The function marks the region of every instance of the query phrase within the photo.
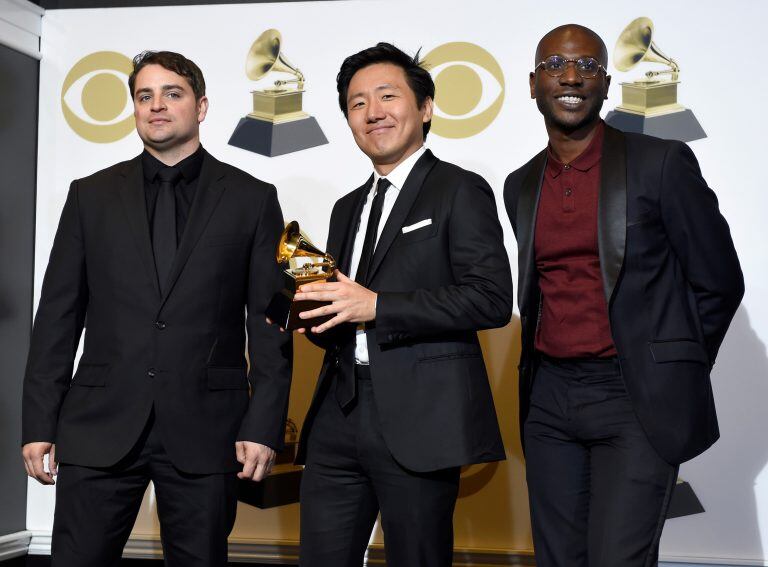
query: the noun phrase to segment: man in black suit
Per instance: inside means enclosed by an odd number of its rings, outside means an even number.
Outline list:
[[[328,249],[341,267],[336,282],[305,285],[295,299],[329,301],[330,305],[301,314],[307,318],[331,314],[329,321],[311,326],[310,337],[327,349],[316,392],[303,428],[298,461],[306,464],[301,489],[301,566],[360,567],[379,510],[386,541],[387,564],[391,567],[450,566],[452,559],[452,518],[462,465],[506,458],[476,330],[504,326],[511,316],[511,277],[492,191],[482,177],[436,158],[423,145],[431,121],[434,85],[428,72],[413,59],[392,45],[381,43],[345,59],[337,79],[339,103],[358,146],[371,160],[374,172],[364,184],[335,203],[330,221]]]
[[[716,196],[703,179],[694,155],[686,144],[617,131],[601,122],[599,112],[609,89],[606,46],[597,34],[582,26],[568,25],[553,29],[539,42],[529,88],[544,118],[550,145],[505,180],[505,205],[518,240],[519,277],[518,296],[522,328],[520,372],[521,417],[537,566],[548,567],[647,567],[658,563],[658,544],[679,464],[703,452],[719,437],[709,375],[720,345],[743,294],[743,279],[727,223],[719,212]]]
[[[137,129],[145,149],[142,155],[72,183],[51,253],[35,323],[24,386],[23,407],[23,455],[28,474],[44,484],[53,484],[58,471],[52,550],[53,567],[101,567],[117,565],[149,482],[154,481],[166,565],[212,567],[227,564],[227,538],[235,519],[237,477],[259,480],[267,474],[282,443],[290,382],[291,340],[266,324],[263,313],[270,296],[280,287],[280,276],[273,254],[283,225],[275,188],[213,158],[200,146],[199,127],[209,106],[200,68],[181,55],[169,52],[146,52],[136,57],[129,80]],[[73,360],[85,325],[84,350],[76,373],[72,378]],[[246,328],[250,370],[245,359]],[[42,464],[47,453],[50,465],[47,473]]]

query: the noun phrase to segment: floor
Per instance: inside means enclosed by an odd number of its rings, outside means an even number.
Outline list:
[[[28,556],[12,559],[4,562],[0,562],[0,567],[50,567],[50,556]],[[161,560],[123,559],[119,567],[156,567],[162,565]],[[229,563],[230,567],[277,567],[274,565],[268,565],[252,563]],[[279,567],[296,567],[294,566],[284,565]]]

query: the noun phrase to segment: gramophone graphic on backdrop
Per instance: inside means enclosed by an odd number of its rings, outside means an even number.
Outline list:
[[[233,146],[266,156],[273,157],[329,143],[316,119],[302,110],[302,99],[304,91],[304,76],[300,70],[289,62],[282,50],[282,36],[277,29],[269,29],[262,33],[251,46],[246,58],[246,76],[253,81],[257,81],[273,73],[289,74],[294,78],[284,78],[275,80],[272,87],[253,90],[253,111],[240,120],[228,143]]]
[[[672,494],[666,517],[669,519],[698,514],[706,512],[690,484],[683,479],[678,477]]]
[[[627,72],[641,62],[660,63],[666,65],[666,69],[647,71],[644,77],[635,81],[622,83],[622,104],[606,115],[606,122],[612,126],[624,131],[642,133],[668,139],[673,139],[687,142],[706,137],[706,134],[691,110],[686,108],[677,102],[677,87],[679,83],[680,68],[675,60],[664,54],[652,40],[654,32],[653,22],[648,17],[641,17],[634,20],[623,30],[616,43],[613,60],[616,70]]]

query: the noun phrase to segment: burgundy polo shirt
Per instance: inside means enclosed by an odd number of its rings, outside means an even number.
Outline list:
[[[536,221],[535,236],[535,258],[542,298],[541,315],[535,340],[535,349],[546,355],[559,358],[586,358],[615,356],[616,352],[611,335],[607,307],[600,268],[598,244],[598,201],[600,182],[600,164],[604,132],[602,121],[587,149],[569,164],[559,162],[549,148]]]

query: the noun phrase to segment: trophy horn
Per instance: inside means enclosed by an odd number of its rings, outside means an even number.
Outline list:
[[[276,81],[276,87],[293,81],[303,86],[304,77],[300,70],[288,61],[285,54],[281,52],[282,40],[281,33],[275,29],[267,29],[253,43],[246,57],[246,74],[248,78],[255,81],[260,79],[272,71],[294,74],[297,78],[289,81]]]
[[[652,40],[654,29],[653,23],[648,17],[639,17],[628,24],[618,38],[614,51],[614,66],[620,71],[628,71],[642,61],[660,63],[667,65],[672,69],[661,71],[648,71],[645,76],[651,77],[662,74],[671,74],[675,76],[679,71],[679,65],[671,58],[664,54]]]
[[[282,234],[277,248],[276,259],[278,263],[283,264],[287,262],[292,258],[301,257],[318,257],[323,258],[331,263],[331,269],[335,266],[331,257],[327,254],[318,248],[308,239],[301,232],[297,221],[293,221],[287,224]]]

